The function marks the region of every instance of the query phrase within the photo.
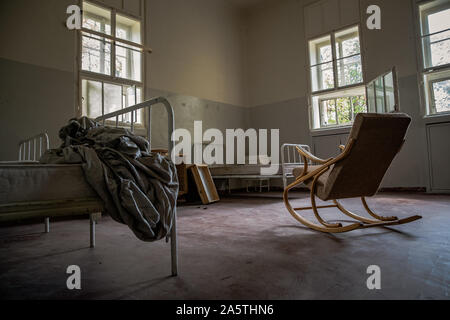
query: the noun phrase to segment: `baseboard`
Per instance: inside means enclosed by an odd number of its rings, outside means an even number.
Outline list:
[[[426,188],[424,187],[385,187],[379,189],[379,192],[401,192],[420,193],[426,193]]]

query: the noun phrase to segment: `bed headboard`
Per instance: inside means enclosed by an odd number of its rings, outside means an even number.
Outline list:
[[[49,143],[49,138],[47,133],[44,132],[39,134],[21,141],[19,143],[19,161],[39,161],[40,157],[42,156],[44,152],[50,148]]]
[[[170,156],[174,147],[174,143],[172,140],[172,134],[175,128],[174,112],[172,106],[166,98],[162,97],[157,97],[127,108],[98,117],[93,121],[99,122],[103,122],[104,125],[107,120],[115,119],[115,124],[117,128],[119,125],[119,116],[126,114],[131,113],[131,131],[134,132],[135,121],[136,117],[136,113],[138,110],[145,109],[147,110],[147,122],[146,126],[147,132],[147,138],[149,142],[149,147],[151,150],[151,109],[153,105],[159,104],[163,104],[165,107],[168,114],[168,149]]]

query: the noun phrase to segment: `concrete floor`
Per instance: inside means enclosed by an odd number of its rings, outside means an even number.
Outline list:
[[[360,230],[338,235],[323,234],[301,227],[285,210],[279,193],[270,193],[263,196],[256,194],[234,195],[208,207],[191,206],[179,208],[179,225],[180,275],[176,278],[170,278],[170,246],[164,242],[146,243],[138,241],[128,228],[105,217],[97,226],[97,248],[89,249],[89,224],[87,220],[62,221],[51,224],[51,234],[42,234],[43,224],[38,224],[0,228],[0,299],[48,299],[52,298],[71,299],[449,299],[450,272],[450,196],[396,193],[382,193],[368,203],[381,214],[404,216],[416,214],[423,215],[423,219],[410,224],[395,227]],[[80,265],[82,272],[82,291],[70,291],[66,289],[66,268],[70,265]],[[368,265],[378,265],[381,269],[382,290],[368,290],[366,286]],[[294,196],[298,205],[306,205],[308,198],[307,193],[298,193]],[[356,211],[361,208],[357,200],[344,200],[344,204]],[[326,209],[324,216],[329,219],[341,217],[334,209]]]

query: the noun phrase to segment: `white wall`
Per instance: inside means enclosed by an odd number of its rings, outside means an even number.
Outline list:
[[[66,7],[73,2],[69,0],[52,0],[38,1],[16,0],[14,1],[0,1],[0,75],[0,134],[2,146],[0,150],[0,160],[17,160],[18,154],[18,141],[45,130],[49,132],[53,148],[59,144],[58,131],[75,113],[75,39],[75,34],[65,28]]]
[[[149,45],[154,51],[151,56],[147,71],[149,76],[149,86],[154,89],[170,91],[243,107],[244,101],[242,48],[240,41],[240,20],[239,11],[223,0],[148,0],[147,15],[149,26],[147,37]]]
[[[269,1],[251,10],[247,10],[244,21],[245,29],[246,75],[247,106],[258,106],[305,96],[307,88],[306,78],[304,73],[306,62],[301,2],[294,0],[283,0],[281,1]]]
[[[146,73],[148,98],[155,92],[168,96],[173,100],[177,125],[189,129],[193,124],[191,120],[193,114],[205,122],[205,127],[212,126],[220,120],[228,127],[246,126],[246,120],[243,95],[242,52],[239,12],[229,5],[226,0],[146,0],[146,45],[153,49],[153,55],[147,54],[147,66]],[[1,139],[0,160],[15,160],[17,156],[17,144],[20,140],[45,130],[49,132],[52,147],[59,146],[58,130],[71,118],[76,116],[77,90],[75,86],[77,78],[76,54],[76,32],[67,30],[65,24],[67,17],[66,8],[78,1],[68,0],[1,0],[0,5],[0,71],[2,75],[0,91],[0,135]],[[142,7],[139,0],[124,0],[124,8],[131,13],[140,14]],[[122,0],[102,0],[109,5],[122,8]],[[154,127],[156,137],[163,136],[158,129],[166,124],[161,120]],[[165,140],[155,139],[156,146],[163,146]],[[202,111],[209,106],[209,112]]]

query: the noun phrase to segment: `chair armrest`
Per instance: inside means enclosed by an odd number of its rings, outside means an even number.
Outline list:
[[[304,168],[302,175],[297,178],[295,183],[297,184],[313,177],[318,174],[322,174],[322,170],[324,172],[328,170],[331,166],[347,157],[353,146],[355,142],[355,139],[350,139],[347,145],[343,146],[343,150],[341,154],[333,158],[326,160],[321,159],[302,149],[303,148],[296,147],[297,150],[301,155],[305,161]],[[322,165],[313,171],[314,172],[307,173],[308,169],[308,164],[307,159],[320,163]]]
[[[300,155],[305,158],[318,163],[323,164],[327,162],[332,159],[325,160],[320,158],[319,158],[315,156],[309,152],[297,146],[296,148]]]

